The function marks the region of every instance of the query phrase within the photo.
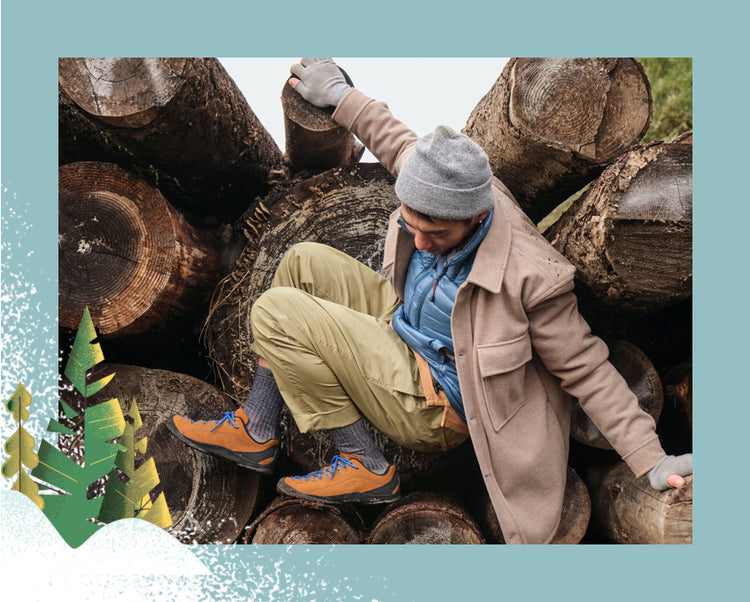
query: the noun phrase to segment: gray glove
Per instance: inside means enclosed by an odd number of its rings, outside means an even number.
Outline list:
[[[331,106],[336,107],[341,100],[352,87],[347,83],[343,74],[334,61],[329,58],[302,58],[300,62],[291,66],[290,72],[300,80],[295,89],[304,99],[316,106],[321,108]]]
[[[650,485],[655,489],[661,491],[669,488],[670,486],[667,482],[667,478],[673,474],[677,474],[683,477],[692,474],[692,454],[686,454],[675,457],[671,455],[664,456],[647,474]]]

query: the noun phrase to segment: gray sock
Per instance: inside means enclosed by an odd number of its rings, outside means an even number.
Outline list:
[[[365,468],[377,474],[383,474],[388,468],[390,464],[381,453],[372,439],[363,420],[359,420],[347,426],[328,430],[337,449],[342,452],[355,453],[359,456]]]
[[[279,420],[279,414],[283,405],[283,400],[271,370],[266,367],[258,366],[250,394],[243,406],[244,410],[248,417],[248,422],[245,428],[249,435],[258,443],[264,443],[270,439],[275,438]]]

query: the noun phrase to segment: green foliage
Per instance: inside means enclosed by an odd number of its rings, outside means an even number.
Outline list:
[[[38,465],[39,459],[34,451],[35,445],[35,440],[23,427],[22,422],[30,417],[28,409],[32,401],[32,397],[20,382],[18,387],[6,403],[6,408],[12,415],[18,423],[18,427],[15,433],[4,443],[4,451],[9,455],[9,459],[3,463],[1,471],[5,478],[11,478],[17,474],[19,476],[10,489],[20,492],[25,495],[35,503],[40,509],[44,509],[44,500],[38,494],[39,490],[38,485],[27,474],[25,468],[33,469]]]
[[[83,315],[64,373],[84,399],[82,432],[78,434],[56,420],[50,420],[48,431],[75,435],[83,449],[82,463],[78,463],[72,457],[45,441],[41,443],[38,455],[38,464],[32,471],[32,475],[56,489],[60,493],[46,493],[41,496],[44,500],[44,512],[69,546],[77,547],[102,526],[95,521],[101,508],[103,496],[90,495],[90,487],[112,471],[118,451],[124,449],[120,444],[110,442],[123,434],[125,423],[117,398],[91,406],[87,405],[88,397],[101,390],[114,375],[90,382],[89,370],[105,358],[98,343],[93,343],[97,335],[87,307]],[[80,414],[69,405],[61,402],[66,420],[74,421]]]
[[[671,141],[680,134],[692,129],[692,58],[638,58],[650,82],[654,107],[654,114],[650,127],[643,139],[644,143],[656,139]]]
[[[84,416],[85,445],[84,450],[84,464],[80,465],[61,451],[45,441],[40,445],[38,465],[31,474],[66,494],[49,494],[43,495],[45,501],[44,512],[68,544],[75,547],[81,544],[101,526],[89,520],[98,516],[104,496],[88,499],[88,486],[111,471],[118,451],[123,446],[109,441],[122,435],[125,423],[117,398],[86,408]]]
[[[121,518],[142,518],[166,529],[172,522],[164,495],[161,492],[153,504],[150,493],[159,483],[159,477],[153,458],[149,458],[136,469],[136,453],[145,454],[147,446],[147,437],[136,441],[135,436],[136,432],[142,425],[142,420],[135,400],[133,400],[128,415],[128,419],[120,442],[123,448],[117,455],[115,466],[128,480],[123,483],[115,470],[110,475],[98,520],[108,523]]]
[[[84,398],[88,398],[101,390],[110,382],[114,375],[109,375],[97,381],[88,382],[87,375],[88,371],[103,360],[104,356],[99,343],[93,342],[97,337],[94,325],[87,306],[86,307],[76,335],[64,373],[65,375]]]

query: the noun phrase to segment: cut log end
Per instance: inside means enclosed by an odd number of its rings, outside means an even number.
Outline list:
[[[158,114],[158,109],[168,103],[186,81],[183,73],[187,62],[186,58],[60,58],[59,63],[59,82],[68,95],[86,112],[116,126],[135,128],[147,126]]]
[[[619,461],[608,467],[591,467],[587,475],[587,482],[591,491],[593,524],[600,533],[615,543],[630,544],[692,544],[693,477],[688,475],[684,487],[657,491],[650,487],[645,476],[636,479],[631,471],[624,462]]]
[[[638,64],[631,59],[546,58],[542,59],[517,59],[513,67],[513,86],[509,106],[510,121],[517,128],[532,136],[601,164],[606,163],[643,135],[650,121],[650,90],[646,79]]]
[[[100,334],[134,334],[150,328],[164,326],[170,309],[180,311],[198,299],[193,295],[202,290],[206,300],[218,277],[219,253],[182,219],[157,190],[132,174],[112,164],[82,162],[62,166],[59,171],[59,313],[61,326],[75,330],[84,308],[88,306]]]
[[[304,544],[317,544],[332,545],[361,543],[361,534],[351,521],[339,508],[325,504],[289,498],[281,496],[275,499],[249,526],[244,538],[244,543],[281,545]]]
[[[334,121],[332,117],[333,107],[320,108],[304,100],[291,86],[288,79],[282,88],[281,99],[284,116],[286,148],[285,157],[293,172],[306,171],[319,172],[359,161],[364,149],[349,131]],[[348,83],[352,83],[348,75],[344,73]]]
[[[389,507],[373,526],[368,538],[368,544],[480,544],[486,543],[477,524],[462,506],[447,496],[425,493],[413,493]]]

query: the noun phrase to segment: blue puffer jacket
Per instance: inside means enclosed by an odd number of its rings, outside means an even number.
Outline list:
[[[454,350],[451,329],[451,315],[458,288],[467,278],[472,266],[477,247],[486,234],[492,219],[492,210],[475,235],[458,251],[446,256],[430,254],[424,251],[414,250],[405,280],[404,303],[392,316],[392,326],[402,339],[428,362],[434,379],[443,390],[456,413],[465,420],[463,405],[454,358]]]

